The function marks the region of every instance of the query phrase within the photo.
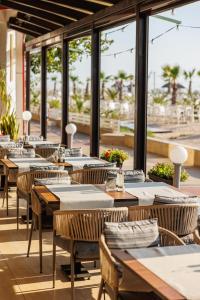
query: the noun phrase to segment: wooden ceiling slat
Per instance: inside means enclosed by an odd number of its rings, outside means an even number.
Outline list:
[[[116,4],[120,1],[118,0],[106,0],[106,2],[108,2],[112,4]]]
[[[22,28],[19,26],[13,25],[11,24],[7,27],[9,28],[17,31],[22,33],[30,35],[34,37],[39,37],[40,35],[40,34],[34,31],[31,31],[27,29]]]
[[[38,8],[41,10],[43,10],[49,12],[58,16],[66,17],[68,19],[73,21],[78,20],[88,15],[85,13],[76,11],[72,9],[61,7],[58,5],[56,5],[56,1],[55,0],[54,4],[49,2],[47,3],[44,2],[40,0],[34,1],[36,0],[10,0],[16,3],[18,3],[28,6],[26,7]]]
[[[50,20],[46,21],[47,20],[38,19],[40,18],[35,17],[22,13],[18,12],[17,16],[15,17],[20,20],[28,23],[37,25],[47,29],[50,29],[52,31],[58,29],[60,26],[50,22]]]
[[[41,35],[45,34],[51,31],[50,29],[46,29],[35,24],[33,24],[27,23],[18,19],[14,17],[11,17],[8,22],[8,25],[14,25],[19,26],[25,29],[32,30],[30,31],[35,31],[36,29],[36,33],[37,32]]]
[[[93,13],[95,13],[104,8],[105,6],[101,4],[95,3],[84,1],[65,0],[56,0],[56,4],[59,5],[65,5],[69,6],[73,9],[78,10],[84,10]],[[43,0],[41,1],[48,2],[54,2],[54,0]]]
[[[4,5],[5,6],[16,10],[21,12],[26,13],[32,16],[34,16],[38,18],[43,19],[48,21],[49,20],[54,23],[58,25],[63,26],[67,25],[72,22],[63,17],[57,16],[56,15],[49,12],[40,10],[41,9],[37,7],[37,8],[30,7],[17,3],[18,2],[13,2],[9,0],[0,0],[0,4]]]
[[[107,6],[111,6],[114,4],[110,1],[106,0],[82,0],[88,2],[90,5],[90,3],[94,3],[106,6],[107,8]]]

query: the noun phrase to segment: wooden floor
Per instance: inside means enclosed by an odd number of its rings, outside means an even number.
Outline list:
[[[27,245],[25,225],[21,224],[18,232],[16,228],[15,192],[11,192],[9,199],[9,217],[6,216],[5,208],[0,208],[0,300],[51,300],[59,300],[70,299],[70,284],[63,275],[59,268],[61,264],[69,261],[69,256],[64,252],[59,249],[57,251],[57,273],[56,288],[52,290],[52,233],[48,232],[44,232],[43,241],[44,258],[43,263],[43,274],[39,274],[38,243],[38,231],[34,232],[31,253],[29,258],[26,257]],[[88,280],[79,281],[75,283],[76,289],[76,300],[83,300],[97,299],[98,287],[100,280],[99,269],[94,269],[90,271],[95,275]],[[0,198],[0,207],[2,204],[1,200]],[[92,265],[88,265],[90,268]]]

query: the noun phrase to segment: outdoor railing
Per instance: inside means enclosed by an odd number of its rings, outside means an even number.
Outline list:
[[[115,119],[102,118],[101,116],[100,122],[101,128],[105,130],[115,132],[119,132],[120,130],[120,121]],[[79,113],[74,113],[70,112],[69,115],[69,121],[73,123],[90,126],[91,122],[90,116],[89,114]],[[61,110],[59,109],[49,109],[48,112],[48,118],[51,120],[56,121],[60,121],[61,119]],[[36,107],[32,107],[31,110],[32,113],[36,115],[39,115],[39,109]]]

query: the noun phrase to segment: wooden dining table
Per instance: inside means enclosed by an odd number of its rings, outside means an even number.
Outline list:
[[[136,194],[135,196],[134,193],[128,193],[129,189],[128,189],[124,191],[111,191],[107,192],[104,184],[95,185],[95,186],[102,191],[103,191],[114,199],[114,206],[117,207],[125,207],[137,205],[139,204],[139,200]],[[57,196],[46,187],[48,186],[43,185],[39,185],[34,187],[36,193],[40,200],[41,200],[48,206],[56,207],[58,210],[60,206],[60,200],[58,196]],[[189,187],[185,188],[185,187],[178,189],[170,186],[166,186],[169,188],[178,192],[184,193],[186,195],[197,195],[198,197],[198,192],[197,188],[193,187]],[[72,194],[73,196],[73,191]]]
[[[136,205],[138,204],[138,198],[131,194],[125,191],[122,191],[118,192],[119,191],[106,192],[105,185],[101,184],[103,185],[95,185],[97,188],[104,192],[108,195],[113,198],[114,202],[114,206],[119,207],[125,206],[124,207]],[[35,187],[34,185],[34,190],[36,193],[39,199],[43,202],[48,206],[54,209],[59,209],[60,207],[60,200],[58,196],[57,196],[46,187],[48,186],[42,185],[36,185]],[[72,198],[73,196],[73,190],[72,192]]]
[[[0,164],[3,165],[4,169],[5,181],[6,201],[7,209],[7,216],[8,214],[8,191],[9,187],[16,187],[16,184],[17,176],[19,172],[19,167],[16,162],[12,161],[12,157],[11,159],[0,159]],[[64,169],[70,168],[72,167],[69,163],[65,162],[59,163],[57,162],[52,164],[59,166],[60,167],[64,167]],[[51,164],[50,161],[49,164]]]
[[[154,293],[158,295],[161,299],[170,300],[181,300],[186,299],[193,300],[200,299],[200,288],[198,284],[200,277],[199,263],[200,253],[200,245],[188,245],[186,246],[159,247],[156,249],[152,248],[127,250],[112,249],[111,252],[113,257],[123,266],[124,270],[127,270],[135,276],[136,275],[145,283],[149,285]],[[153,251],[155,251],[155,256],[152,255]]]

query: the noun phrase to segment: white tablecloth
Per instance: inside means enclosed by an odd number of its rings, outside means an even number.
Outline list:
[[[114,202],[113,198],[103,191],[99,189],[93,185],[76,185],[62,186],[58,185],[47,185],[47,188],[53,193],[60,199],[60,210],[81,209],[107,208],[112,207],[113,207],[114,203]]]
[[[130,249],[125,251],[135,258],[146,267],[155,274],[180,293],[187,299],[192,300],[200,300],[200,245],[191,245],[187,246],[159,247],[152,248],[140,249]]]
[[[171,197],[169,196],[176,197],[186,196],[187,195],[180,192],[179,192],[172,188],[168,185],[164,183],[148,182],[146,182],[142,183],[131,183],[125,184],[125,190],[129,193],[139,198],[139,205],[151,205],[153,204],[155,195],[166,196]]]
[[[0,147],[3,148],[12,148],[16,146],[15,142],[10,141],[8,142],[5,141],[5,142],[0,141]]]
[[[30,171],[30,166],[46,167],[52,165],[54,165],[50,162],[49,162],[43,158],[11,158],[11,162],[12,160],[18,167],[18,171],[19,173],[26,172]]]
[[[107,162],[96,158],[84,156],[82,157],[68,157],[70,158],[66,157],[65,160],[65,161],[73,166],[73,170],[83,169],[81,168],[83,168],[85,164],[92,164],[99,165],[99,164],[101,165],[106,163]]]
[[[34,148],[38,145],[45,145],[43,146],[48,145],[52,145],[50,144],[55,145],[57,144],[58,145],[60,144],[56,143],[50,141],[29,141],[28,143],[34,147]]]

